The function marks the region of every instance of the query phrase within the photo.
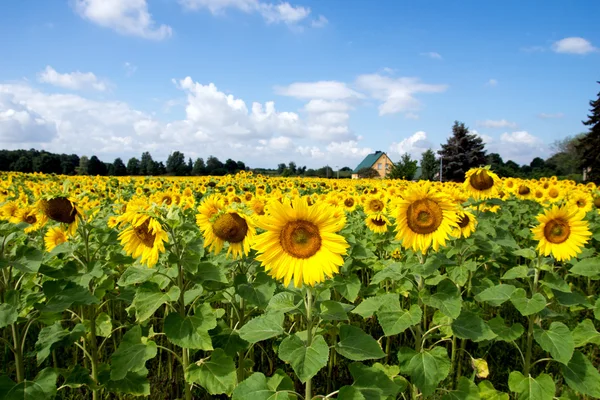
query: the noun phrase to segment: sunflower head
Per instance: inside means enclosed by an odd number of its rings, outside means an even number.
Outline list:
[[[473,168],[468,171],[465,176],[465,181],[463,186],[475,199],[488,199],[493,197],[496,195],[497,189],[500,183],[500,178],[487,167],[483,168]]]
[[[40,208],[48,218],[61,223],[70,224],[76,221],[78,213],[76,208],[72,202],[67,197],[55,197],[50,199],[40,201]]]

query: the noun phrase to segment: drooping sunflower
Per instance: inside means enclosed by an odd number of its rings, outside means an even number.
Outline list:
[[[501,183],[500,178],[495,173],[490,170],[489,166],[482,168],[471,168],[466,174],[463,186],[471,195],[474,199],[483,200],[496,197],[498,188]]]
[[[48,229],[47,233],[46,233],[44,238],[45,246],[47,252],[51,252],[56,246],[68,241],[67,235],[65,231],[59,227],[55,226]]]
[[[283,279],[285,287],[293,280],[295,286],[301,288],[302,284],[313,286],[338,272],[340,267],[343,263],[343,256],[349,246],[344,237],[336,233],[344,227],[345,219],[337,218],[332,207],[324,203],[319,202],[309,207],[306,197],[296,197],[289,203],[273,202],[269,208],[270,213],[258,220],[258,226],[266,231],[256,237],[253,247],[260,254],[255,258],[261,262],[267,272],[277,279]]]
[[[79,212],[73,200],[66,197],[54,197],[49,199],[42,199],[38,201],[38,207],[44,214],[48,218],[63,224],[68,228],[66,230],[69,236],[73,236],[77,228],[80,216]]]
[[[551,208],[540,214],[536,217],[540,224],[532,229],[535,240],[539,241],[537,248],[538,252],[547,257],[550,253],[559,261],[569,260],[579,254],[591,236],[588,222],[584,220],[585,212],[572,205],[567,204],[559,208],[556,204]]]
[[[159,254],[165,252],[164,242],[168,242],[168,235],[163,229],[159,221],[153,217],[142,211],[133,211],[126,213],[119,217],[120,221],[129,223],[129,226],[119,234],[118,238],[123,246],[126,254],[130,255],[135,258],[141,257],[140,262],[150,267],[154,266],[158,262]]]
[[[444,246],[453,228],[457,227],[457,208],[446,196],[443,192],[432,190],[432,185],[426,184],[422,186],[414,186],[405,194],[404,199],[396,201],[396,238],[402,241],[403,248],[410,248],[414,251],[421,251],[424,255],[431,246],[436,252],[440,246]]]
[[[391,225],[388,219],[385,214],[381,213],[373,213],[366,216],[365,223],[368,229],[375,233],[382,234],[388,231],[388,225]]]
[[[473,214],[466,210],[461,210],[463,211],[458,211],[458,218],[457,222],[458,226],[453,230],[452,235],[458,238],[462,237],[467,238],[474,232],[477,225],[477,220]]]

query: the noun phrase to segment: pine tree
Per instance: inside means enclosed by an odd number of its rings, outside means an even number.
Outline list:
[[[580,164],[580,167],[586,170],[586,180],[591,181],[597,184],[600,184],[600,91],[598,94],[598,99],[589,102],[591,114],[588,116],[588,120],[583,122],[583,124],[590,127],[590,131],[580,139],[577,149],[582,156]]]
[[[443,173],[442,179],[447,180],[463,182],[465,178],[465,174],[470,168],[477,167],[484,165],[486,161],[484,146],[482,139],[476,135],[470,134],[468,129],[463,122],[455,121],[452,130],[453,134],[448,140],[447,144],[442,144],[442,149],[437,152],[442,157]]]
[[[426,180],[433,180],[435,176],[439,171],[438,162],[436,159],[435,154],[431,149],[429,149],[422,153],[421,163],[421,179]]]

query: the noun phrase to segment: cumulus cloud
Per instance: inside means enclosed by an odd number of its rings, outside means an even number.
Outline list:
[[[13,95],[0,92],[0,142],[5,147],[13,147],[19,143],[37,143],[44,144],[50,142],[56,135],[56,127],[54,123],[45,119],[34,111],[32,111],[15,100]]]
[[[442,57],[439,53],[435,52],[423,52],[419,54],[422,56],[429,57],[429,58],[441,60],[442,58]]]
[[[432,144],[427,138],[427,133],[423,131],[419,131],[405,139],[399,142],[395,142],[391,144],[390,148],[390,152],[395,153],[399,155],[403,155],[405,153],[409,153],[413,159],[420,160],[422,153],[428,149],[432,149]]]
[[[546,119],[552,119],[563,118],[564,116],[565,115],[561,112],[556,112],[558,113],[539,113],[538,116],[539,118]]]
[[[478,126],[486,128],[516,128],[517,126],[516,122],[511,122],[504,119],[500,120],[491,120],[477,121],[477,126]]]
[[[406,77],[394,78],[377,74],[367,74],[358,76],[356,83],[357,86],[368,93],[374,98],[379,100],[383,103],[379,107],[379,115],[383,115],[404,112],[408,113],[416,111],[421,108],[421,104],[415,97],[416,94],[423,93],[437,93],[444,92],[448,86],[444,84],[430,84],[422,83],[418,78]]]
[[[580,54],[582,55],[597,51],[598,49],[592,45],[589,41],[583,38],[579,37],[568,37],[555,42],[552,45],[552,50],[557,53]]]
[[[100,26],[114,30],[120,34],[140,37],[155,40],[161,40],[172,36],[172,27],[162,24],[158,26],[153,19],[148,9],[148,5],[146,0],[74,0],[72,3],[75,11],[80,17]]]
[[[38,74],[38,80],[41,82],[72,90],[87,90],[106,91],[108,86],[106,81],[98,79],[94,73],[90,72],[83,73],[78,71],[70,73],[60,73],[50,66],[47,66],[43,71]]]
[[[317,99],[334,100],[354,98],[362,98],[363,95],[353,90],[345,83],[337,81],[319,81],[315,82],[299,82],[293,83],[287,86],[275,86],[275,93],[285,96],[293,97],[301,99]]]
[[[525,131],[504,132],[500,136],[498,140],[488,135],[480,134],[475,131],[471,131],[482,138],[485,144],[488,153],[498,153],[502,157],[504,161],[512,160],[520,164],[529,164],[533,158],[538,157],[546,158],[549,154],[548,147],[542,139]]]

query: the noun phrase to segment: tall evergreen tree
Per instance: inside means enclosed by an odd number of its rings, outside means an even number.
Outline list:
[[[591,109],[590,108],[591,113],[588,117],[588,121],[583,121],[583,125],[590,126],[589,132],[581,138],[577,148],[582,157],[580,164],[580,167],[586,170],[586,180],[591,181],[597,184],[600,184],[600,91],[597,99],[589,102]]]
[[[442,149],[437,152],[442,157],[443,173],[442,179],[446,180],[457,181],[464,181],[466,172],[473,167],[478,167],[485,164],[486,160],[484,146],[482,139],[474,134],[470,134],[468,129],[463,122],[455,121],[452,130],[452,135],[446,144],[442,144]]]
[[[437,160],[434,152],[430,149],[429,149],[422,153],[422,157],[420,162],[421,170],[421,179],[426,180],[433,180],[436,174],[439,173],[439,164]]]

